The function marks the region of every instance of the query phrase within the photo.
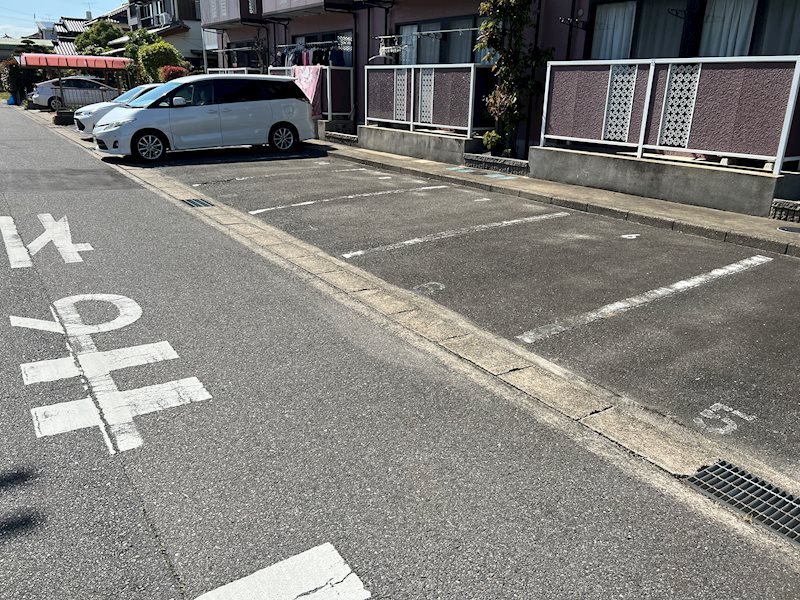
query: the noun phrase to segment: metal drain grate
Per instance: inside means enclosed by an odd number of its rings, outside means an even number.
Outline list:
[[[689,483],[700,489],[703,493],[752,517],[752,519],[775,531],[796,543],[800,543],[800,501],[792,495],[748,472],[725,461],[720,461],[713,465],[702,469],[688,479]]]
[[[210,207],[215,205],[205,200],[197,198],[192,198],[190,199],[183,199],[182,201],[188,205],[192,207]]]

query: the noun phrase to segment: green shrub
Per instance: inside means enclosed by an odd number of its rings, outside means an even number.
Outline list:
[[[145,74],[149,81],[154,82],[159,81],[159,71],[162,67],[169,66],[184,66],[184,58],[174,45],[164,41],[159,41],[142,47],[139,49],[139,58]]]

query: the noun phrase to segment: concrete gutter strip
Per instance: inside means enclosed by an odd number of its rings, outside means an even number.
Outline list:
[[[530,200],[639,224],[673,230],[677,232],[800,258],[800,235],[777,231],[778,227],[788,222],[647,198],[628,195],[599,189],[582,187],[522,177],[508,181],[488,180],[480,174],[462,173],[448,170],[453,165],[340,145],[322,141],[308,142],[348,160],[369,166],[413,176],[423,176],[430,179],[480,190],[513,195]]]

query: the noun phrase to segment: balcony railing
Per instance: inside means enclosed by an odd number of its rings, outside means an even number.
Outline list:
[[[648,151],[760,160],[768,164],[777,176],[786,161],[800,160],[800,106],[797,101],[800,82],[800,56],[756,57],[595,61],[556,61],[548,63],[541,140],[541,146],[568,141],[634,149],[638,158]]]
[[[365,67],[365,124],[393,124],[406,126],[412,131],[418,129],[445,130],[471,138],[476,131],[485,131],[493,127],[485,112],[482,99],[493,87],[491,67],[477,64],[441,64],[437,65],[386,65]]]
[[[335,117],[342,117],[351,118],[353,111],[354,89],[353,67],[321,66],[322,71],[319,86],[319,91],[322,95],[322,114],[325,119],[331,120]],[[292,76],[292,67],[269,67],[268,71],[270,75]]]

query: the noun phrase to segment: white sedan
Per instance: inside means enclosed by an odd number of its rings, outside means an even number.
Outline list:
[[[67,106],[84,106],[88,104],[113,100],[120,94],[117,89],[104,84],[96,78],[80,76],[72,76],[59,79],[53,79],[37,84],[30,98],[31,103],[36,107],[58,110]]]
[[[138,86],[131,89],[114,99],[107,102],[101,102],[84,106],[74,113],[74,120],[77,131],[82,133],[91,138],[95,124],[104,116],[112,110],[124,104],[161,85],[162,84],[147,84]]]

